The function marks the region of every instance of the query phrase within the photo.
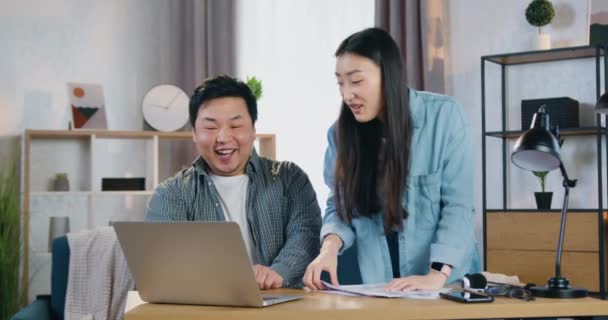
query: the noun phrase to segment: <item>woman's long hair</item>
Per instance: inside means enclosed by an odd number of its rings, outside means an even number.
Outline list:
[[[402,206],[402,197],[409,169],[411,141],[411,121],[408,102],[408,93],[405,83],[403,67],[398,46],[386,31],[376,28],[369,28],[351,35],[342,42],[335,53],[336,58],[348,53],[371,59],[380,69],[382,81],[383,106],[378,118],[366,123],[358,123],[348,106],[343,102],[337,124],[337,160],[335,170],[335,191],[338,213],[343,221],[352,222],[353,216],[369,216],[382,209],[384,217],[384,229],[387,233],[396,227],[401,229],[407,213]]]

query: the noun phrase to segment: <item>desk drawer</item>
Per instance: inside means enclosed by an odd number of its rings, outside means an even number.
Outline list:
[[[515,250],[487,249],[487,267],[489,272],[503,273],[509,275],[517,275],[523,283],[534,283],[537,285],[546,285],[548,278],[555,276],[555,260],[556,256],[555,251],[537,251]],[[599,262],[597,253],[577,252],[564,252],[562,256],[562,276],[569,279],[571,285],[585,288],[590,291],[599,292]]]
[[[561,212],[487,212],[487,249],[522,250],[556,250],[561,216]],[[567,215],[564,243],[564,251],[599,252],[598,237],[598,223],[597,212],[572,212]]]

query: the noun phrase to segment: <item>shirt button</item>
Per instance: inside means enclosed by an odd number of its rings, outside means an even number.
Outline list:
[[[219,205],[219,203],[214,204],[216,205],[217,208]]]
[[[208,185],[211,186],[211,182],[208,182]]]

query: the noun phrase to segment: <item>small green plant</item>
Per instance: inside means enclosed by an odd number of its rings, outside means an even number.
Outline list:
[[[18,187],[18,179],[13,165],[7,165],[5,161],[5,165],[0,170],[0,302],[0,319],[8,319],[18,311],[22,297],[19,285],[19,272],[21,248],[20,241],[20,198]]]
[[[545,188],[546,176],[548,175],[549,171],[533,171],[532,173],[539,179],[541,186],[541,191],[544,192],[545,192]],[[564,142],[564,138],[562,137],[561,136],[559,142],[560,150]]]
[[[539,34],[541,31],[541,27],[546,25],[551,22],[555,15],[555,11],[552,4],[549,0],[533,0],[528,6],[525,12],[526,19],[531,25],[539,28]]]
[[[67,179],[67,173],[57,173],[55,176],[56,179],[60,180]]]
[[[548,171],[536,172],[538,171],[533,171],[533,174],[537,177],[539,178],[541,186],[541,191],[544,192],[545,192],[545,181],[546,177],[549,172]]]
[[[262,97],[263,93],[262,85],[262,81],[257,79],[254,75],[253,77],[247,77],[247,78],[246,82],[253,94],[256,98],[256,100],[258,100]]]

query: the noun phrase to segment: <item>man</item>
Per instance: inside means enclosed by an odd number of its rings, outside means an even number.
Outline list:
[[[181,172],[159,185],[149,203],[146,219],[152,221],[233,221],[239,224],[255,274],[260,289],[301,286],[301,280],[306,267],[318,253],[321,221],[320,209],[312,186],[306,174],[293,163],[275,161],[259,157],[252,146],[256,137],[255,122],[257,118],[257,108],[256,99],[246,84],[228,76],[222,75],[208,79],[195,90],[189,105],[190,122],[193,128],[193,140],[200,155],[193,163],[192,167]]]

